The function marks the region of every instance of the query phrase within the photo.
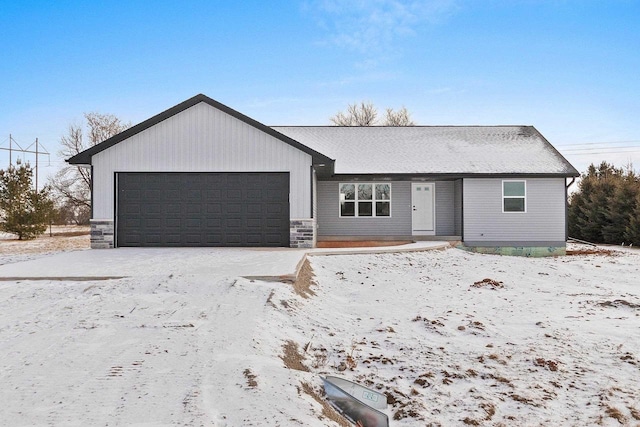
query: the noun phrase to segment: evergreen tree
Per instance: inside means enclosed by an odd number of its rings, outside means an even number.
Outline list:
[[[33,171],[28,165],[11,166],[6,170],[0,170],[0,210],[2,218],[0,229],[17,235],[19,240],[32,239],[44,232],[53,209],[53,203],[50,199],[48,186],[39,192],[32,188],[32,177]]]
[[[634,173],[631,166],[626,168],[626,172],[603,161],[598,167],[590,165],[586,173],[582,175],[577,192],[572,195],[568,211],[569,227],[569,236],[596,243],[609,243],[613,244],[630,243],[637,244],[640,230],[639,218],[640,210],[638,199],[640,195],[640,177]]]
[[[636,175],[630,168],[624,176],[619,176],[616,182],[615,190],[609,200],[606,214],[607,220],[607,224],[603,226],[602,232],[605,243],[620,244],[626,241],[626,231],[629,225],[629,221],[633,215],[636,208],[637,201],[637,196],[640,189]]]
[[[630,214],[628,220],[628,224],[625,230],[624,238],[626,242],[635,246],[640,246],[640,189],[638,189],[636,198],[635,199],[635,206],[634,210]]]

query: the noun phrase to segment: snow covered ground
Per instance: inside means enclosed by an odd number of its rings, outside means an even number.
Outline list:
[[[118,280],[52,281],[0,281],[0,425],[73,425],[314,426],[335,425],[329,409],[321,407],[321,374],[342,376],[386,393],[391,403],[387,410],[392,426],[437,425],[637,425],[640,421],[640,253],[635,250],[541,259],[493,256],[450,249],[410,253],[316,256],[309,258],[318,284],[267,282],[213,274],[215,259],[200,257],[212,267],[170,272],[165,264],[154,274],[146,258],[143,271]],[[38,260],[11,265],[25,265],[25,275],[35,275]],[[144,250],[131,255],[145,257]]]
[[[53,254],[63,251],[71,251],[85,249],[89,248],[90,243],[88,226],[58,226],[54,225],[51,229],[47,229],[47,231],[34,240],[17,240],[17,236],[10,233],[0,232],[0,265],[39,258],[45,255]]]

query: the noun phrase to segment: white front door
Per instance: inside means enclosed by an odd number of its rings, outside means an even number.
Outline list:
[[[412,183],[412,235],[435,235],[435,183]]]

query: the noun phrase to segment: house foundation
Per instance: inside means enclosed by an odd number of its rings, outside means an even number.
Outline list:
[[[566,255],[566,246],[545,246],[543,247],[537,246],[474,246],[458,245],[457,248],[476,253],[513,256],[536,257],[561,256]]]

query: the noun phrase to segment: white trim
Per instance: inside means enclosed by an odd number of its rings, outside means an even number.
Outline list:
[[[392,182],[364,182],[354,181],[350,182],[338,182],[338,195],[339,199],[338,208],[338,214],[339,218],[382,218],[380,219],[392,218]],[[369,200],[362,200],[362,202],[371,202],[372,206],[372,215],[368,216],[364,216],[358,215],[358,203],[361,202],[358,198],[358,185],[363,185],[367,184],[372,186],[372,198]],[[353,200],[342,200],[341,186],[346,184],[354,185],[355,197]],[[389,199],[376,199],[375,185],[389,185]],[[383,216],[376,216],[376,202],[389,202],[389,215]],[[354,203],[354,216],[343,216],[342,214],[341,205],[344,203]]]
[[[503,179],[501,182],[501,193],[502,191],[501,205],[502,213],[509,214],[520,214],[527,213],[527,192],[526,187],[527,187],[525,179]],[[524,196],[505,196],[504,191],[504,186],[505,182],[522,182],[524,185]],[[504,207],[504,203],[505,199],[524,199],[524,211],[505,211]]]
[[[412,235],[417,236],[436,236],[436,186],[435,182],[411,182],[411,197],[412,219]],[[432,189],[431,193],[432,197],[432,212],[433,230],[415,230],[413,210],[414,202],[413,198],[414,196],[414,188],[419,185],[429,185]]]

